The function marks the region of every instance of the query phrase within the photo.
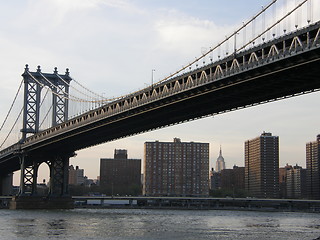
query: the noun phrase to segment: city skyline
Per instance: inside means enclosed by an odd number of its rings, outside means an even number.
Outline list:
[[[215,173],[216,171],[215,167],[217,159],[213,156],[209,156],[209,163],[208,174],[213,168]],[[229,170],[235,167],[245,167],[245,159],[243,163],[243,164],[238,165],[234,163],[232,164],[229,163],[229,166],[225,165],[227,166],[223,169]],[[287,163],[281,165],[280,163],[279,165],[279,169],[289,165],[294,165],[298,166],[298,163],[287,162]],[[141,159],[142,161],[141,170],[141,174],[144,174],[144,170],[143,172],[144,166],[144,162],[143,162],[145,159],[143,156]],[[249,141],[250,141],[260,137],[259,136],[258,134],[255,138],[248,139],[243,143],[245,147],[246,142]],[[99,178],[101,176],[99,175],[95,176],[97,177],[89,177],[89,179],[91,179],[95,180]],[[305,154],[306,152],[306,146],[307,144],[311,144],[314,141],[310,140],[312,141],[308,141],[305,146]],[[221,155],[221,146],[220,144],[218,158],[219,159]],[[100,160],[101,162],[101,159],[111,159],[111,157],[101,157]],[[189,143],[198,142],[192,140],[190,141],[184,141]],[[306,169],[306,162],[303,163],[305,164],[301,167],[304,169]],[[123,150],[121,151],[126,151],[128,150],[124,148],[126,147],[122,147]],[[265,134],[265,131],[261,133],[261,135]],[[160,141],[156,139],[155,142],[159,142]],[[115,147],[114,151],[118,150]],[[245,154],[244,153],[243,158],[245,158]],[[101,171],[99,165],[99,172]],[[171,142],[169,141],[162,141],[165,142]],[[148,142],[144,142],[145,145]],[[133,157],[131,158],[138,159],[134,157]],[[210,148],[210,143],[209,145],[209,150]],[[87,176],[85,173],[84,175],[87,177]],[[69,166],[73,166],[72,164]],[[279,147],[280,149],[280,144]],[[38,179],[41,180],[43,179]]]
[[[44,72],[52,72],[56,65],[61,73],[68,67],[72,76],[88,88],[107,97],[119,96],[143,87],[150,82],[153,68],[155,81],[169,74],[200,55],[202,47],[208,48],[216,44],[251,17],[270,1],[248,1],[246,6],[234,0],[224,3],[206,0],[199,4],[189,1],[161,1],[151,2],[140,0],[134,1],[86,0],[79,2],[72,0],[67,1],[51,0],[46,1],[30,0],[18,4],[12,1],[1,3],[0,49],[4,57],[0,59],[2,69],[0,73],[2,88],[0,107],[2,119],[5,115],[21,80],[24,65],[28,63],[31,69],[35,70],[37,65],[41,65]],[[244,166],[244,141],[257,137],[262,131],[271,132],[280,137],[280,166],[297,163],[305,168],[305,143],[312,141],[320,131],[319,126],[320,115],[317,111],[317,103],[320,99],[320,92],[310,94],[244,109],[173,126],[104,144],[77,152],[77,157],[71,158],[70,164],[81,166],[89,178],[96,178],[99,174],[99,159],[111,157],[114,149],[127,148],[131,157],[143,159],[143,144],[147,141],[169,141],[176,136],[187,142],[191,141],[210,142],[209,160],[211,165],[219,155],[219,146],[222,145],[227,169],[235,165]],[[40,166],[39,179],[48,178],[47,166]],[[15,173],[15,182],[19,181],[19,176]],[[314,1],[314,7],[318,8],[319,2]],[[320,16],[314,15],[313,19],[318,20]]]

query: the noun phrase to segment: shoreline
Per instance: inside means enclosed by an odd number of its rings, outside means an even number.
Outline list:
[[[2,197],[0,200],[0,209],[8,209],[14,200],[17,202],[21,202],[25,203],[18,208],[23,209],[57,209],[61,208],[70,209],[74,208],[82,209],[131,209],[184,210],[219,210],[242,211],[253,211],[276,212],[295,212],[320,213],[320,200],[285,199],[267,199],[245,198],[221,198],[199,197],[136,197],[92,196],[77,196],[57,198],[29,196],[29,197],[24,196],[20,199],[19,197]]]

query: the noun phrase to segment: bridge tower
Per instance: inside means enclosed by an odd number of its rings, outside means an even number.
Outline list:
[[[69,158],[75,154],[54,151],[44,153],[34,156],[30,156],[23,152],[19,153],[21,174],[19,194],[10,202],[10,208],[14,209],[23,208],[69,208],[71,200],[68,196],[68,176]],[[24,105],[22,135],[20,143],[24,143],[26,139],[29,135],[38,133],[40,129],[39,120],[40,122],[41,92],[44,87],[48,87],[51,91],[52,95],[52,122],[51,126],[55,126],[63,122],[68,120],[68,111],[69,85],[72,79],[69,75],[69,71],[67,68],[64,75],[59,75],[56,67],[53,73],[42,73],[39,65],[36,72],[30,72],[27,64],[22,75],[24,80]],[[44,201],[43,197],[38,197],[37,187],[38,167],[44,162],[49,165],[50,173],[50,186],[48,198]]]
[[[59,75],[56,67],[53,73],[42,73],[39,65],[36,72],[30,72],[27,64],[24,73],[22,74],[24,81],[24,102],[23,125],[21,131],[23,135],[22,136],[21,142],[24,142],[28,135],[29,134],[34,134],[39,132],[39,127],[41,100],[41,91],[44,87],[49,87],[52,93],[52,127],[67,120],[68,118],[68,107],[69,85],[72,79],[69,75],[69,70],[67,69],[65,75]]]

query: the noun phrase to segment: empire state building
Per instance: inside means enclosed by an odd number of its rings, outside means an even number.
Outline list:
[[[216,172],[221,172],[221,170],[225,169],[225,164],[224,159],[222,155],[221,145],[220,147],[220,151],[218,159],[217,157],[216,166]]]

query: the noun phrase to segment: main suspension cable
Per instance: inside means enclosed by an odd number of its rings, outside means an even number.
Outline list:
[[[7,114],[0,128],[0,132],[2,130],[10,114],[15,103],[17,98],[22,86],[23,81],[23,79],[20,83],[18,90],[16,93],[16,94],[13,101]]]
[[[9,137],[17,123],[22,113],[24,108],[22,107],[17,118],[16,119],[12,127],[4,140],[0,146],[1,149],[2,147],[5,143]]]
[[[262,36],[267,32],[273,28],[273,27],[277,25],[281,22],[286,18],[292,14],[292,13],[298,9],[309,0],[305,0],[298,5],[292,10],[289,12],[275,23],[269,27],[264,31],[256,37],[241,47],[242,48],[237,49],[237,52],[243,49],[247,46],[252,43],[256,40]]]

